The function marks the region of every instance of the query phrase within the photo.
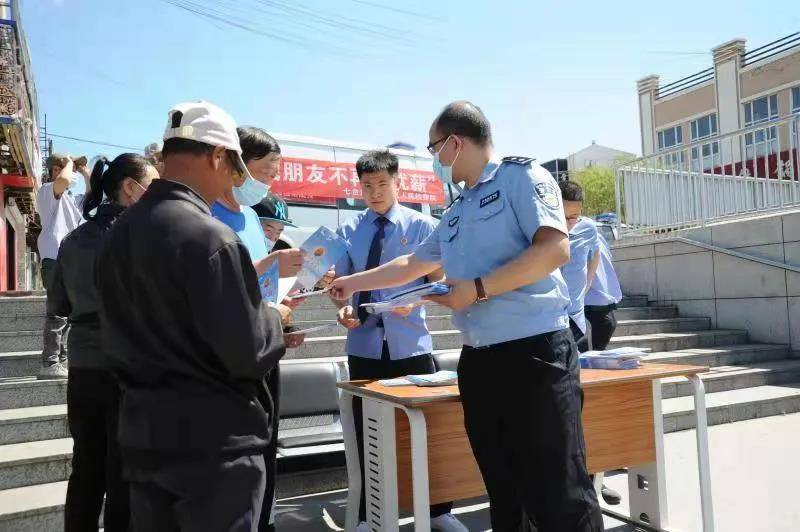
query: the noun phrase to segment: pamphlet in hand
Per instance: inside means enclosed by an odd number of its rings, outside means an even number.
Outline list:
[[[392,379],[380,380],[380,384],[387,387],[410,386],[430,387],[443,386],[448,386],[457,384],[457,372],[443,370],[433,374],[421,375],[410,375],[405,377]]]
[[[277,259],[273,263],[262,276],[258,279],[262,297],[262,300],[273,303],[278,303],[279,281],[279,265]]]
[[[347,251],[347,246],[344,240],[323,225],[300,246],[304,256],[304,263],[297,277],[298,282],[306,289],[312,289]]]
[[[293,327],[283,333],[289,335],[309,334],[310,333],[324,330],[336,328],[338,324],[335,323],[331,324],[309,327],[310,328],[295,330]]]
[[[428,296],[435,295],[439,296],[448,294],[450,290],[450,286],[443,283],[436,282],[417,286],[393,295],[384,301],[373,303],[367,303],[359,305],[369,313],[374,314],[392,311],[397,308],[420,305],[428,302],[422,298]]]

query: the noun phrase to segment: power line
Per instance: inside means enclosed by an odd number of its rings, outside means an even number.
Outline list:
[[[51,133],[47,132],[47,137],[52,137],[87,143],[89,144],[100,145],[110,147],[133,150],[137,152],[143,152],[144,150],[140,148],[135,148],[133,147],[115,144],[102,141],[87,139]]]

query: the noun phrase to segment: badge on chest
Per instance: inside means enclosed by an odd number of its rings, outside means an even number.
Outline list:
[[[500,198],[500,191],[498,190],[482,198],[479,203],[479,208],[483,208],[492,203],[496,201]]]

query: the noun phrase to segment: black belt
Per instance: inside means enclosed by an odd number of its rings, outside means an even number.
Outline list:
[[[586,312],[608,312],[617,309],[617,303],[613,303],[605,306],[600,306],[586,305],[584,308]]]

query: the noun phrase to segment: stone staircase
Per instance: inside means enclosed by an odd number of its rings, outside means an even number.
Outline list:
[[[0,532],[63,530],[63,508],[72,448],[66,421],[66,381],[37,381],[45,299],[39,297],[0,298]],[[706,387],[709,424],[713,425],[800,411],[800,359],[792,358],[787,345],[751,344],[745,331],[711,329],[709,318],[678,317],[675,306],[650,306],[644,297],[628,297],[617,312],[619,325],[611,346],[637,346],[651,348],[651,361],[707,365],[713,370],[703,377]],[[691,392],[687,380],[670,378],[662,384],[664,426],[667,433],[693,428]],[[342,357],[344,347],[344,329],[324,330],[325,335],[309,338],[304,346],[289,352],[286,359],[321,359]],[[461,346],[459,333],[453,330],[448,310],[431,304],[428,314],[436,351],[456,350]],[[330,323],[334,307],[326,298],[308,300],[294,315],[298,326]]]

